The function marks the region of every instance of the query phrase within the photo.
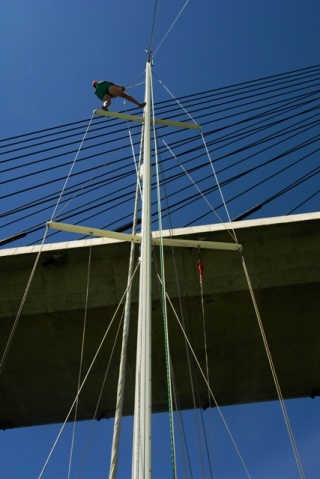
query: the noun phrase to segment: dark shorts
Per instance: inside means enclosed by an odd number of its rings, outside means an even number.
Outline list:
[[[107,94],[108,94],[108,90],[110,87],[110,86],[114,85],[114,83],[107,81],[102,81],[104,82],[99,82],[95,90],[95,94],[101,101],[106,93]]]
[[[111,82],[107,82],[106,91],[107,94],[109,94],[108,89],[109,91],[109,87],[114,85],[115,84]]]

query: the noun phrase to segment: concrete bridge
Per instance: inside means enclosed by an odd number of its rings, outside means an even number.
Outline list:
[[[219,406],[278,399],[242,265],[242,253],[245,260],[284,398],[313,397],[320,394],[320,213],[237,222],[232,224],[243,253],[232,251],[200,250],[201,258],[204,267],[203,294],[205,318],[202,313],[197,250],[176,247],[174,254],[168,248],[165,261],[167,292],[180,318],[182,314],[186,332],[201,366],[205,371],[204,336],[203,323],[205,319],[210,381],[211,387]],[[88,258],[91,249],[91,261],[83,371],[84,376],[106,331],[110,329],[81,393],[79,403],[79,419],[92,419],[101,387],[103,391],[96,418],[112,417],[114,413],[122,330],[117,337],[123,307],[112,322],[115,310],[126,288],[130,244],[104,238],[49,244],[44,246],[0,379],[0,425],[2,429],[64,421],[76,395],[87,288]],[[1,287],[0,292],[0,356],[4,351],[40,246],[0,250]],[[157,246],[155,248],[152,313],[153,345],[153,408],[155,412],[167,410],[167,390],[165,372],[162,309],[156,275],[158,264]],[[180,409],[193,408],[185,340],[173,310],[168,305],[170,348]],[[124,414],[133,414],[138,293],[138,273],[133,285],[130,333],[128,352]],[[215,241],[231,241],[226,225],[220,224],[174,230],[174,237]],[[200,408],[209,406],[207,387],[192,357],[189,353],[193,381],[197,383]],[[102,387],[106,369],[109,373]]]

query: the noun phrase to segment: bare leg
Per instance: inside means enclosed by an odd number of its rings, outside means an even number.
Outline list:
[[[111,103],[111,96],[109,94],[105,94],[103,98],[103,109],[107,110],[109,106]]]
[[[115,85],[113,85],[109,87],[108,92],[111,96],[116,97],[120,97],[124,98],[140,107],[144,107],[145,106],[145,102],[140,103],[134,98],[123,91],[122,88]]]

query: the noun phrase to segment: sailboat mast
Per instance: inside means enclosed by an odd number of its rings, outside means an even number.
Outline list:
[[[150,54],[146,66],[145,99],[146,105],[144,111],[144,133],[142,179],[142,214],[140,270],[139,301],[138,329],[135,394],[132,469],[132,479],[146,479],[151,478],[151,429],[152,407],[151,332],[151,298],[152,294],[151,279],[151,158],[151,65]]]

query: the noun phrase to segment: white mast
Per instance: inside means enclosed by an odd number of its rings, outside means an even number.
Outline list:
[[[132,479],[151,479],[152,468],[151,451],[152,386],[151,353],[151,301],[152,295],[151,272],[151,254],[152,244],[159,244],[159,237],[152,238],[151,224],[151,124],[157,123],[168,126],[180,128],[195,129],[200,129],[198,124],[155,119],[151,117],[151,62],[150,54],[146,64],[145,100],[146,104],[143,117],[100,110],[94,110],[95,114],[144,123],[144,135],[142,177],[142,222],[141,235],[119,233],[82,226],[59,223],[51,221],[47,223],[48,227],[59,230],[104,237],[141,244],[140,267],[139,305],[137,343],[134,418],[132,465]],[[208,242],[197,240],[163,238],[161,243],[165,246],[170,246],[194,248],[206,248],[239,251],[242,245],[235,243]],[[116,476],[116,467],[111,466],[110,478]]]
[[[146,66],[146,82],[144,119],[144,147],[142,171],[142,180],[143,184],[142,193],[142,206],[141,251],[139,303],[136,369],[134,420],[132,466],[132,479],[146,479],[151,478],[151,426],[152,404],[151,398],[152,394],[151,373],[151,270],[151,161],[151,148],[150,144],[151,124],[151,65],[149,56]]]

